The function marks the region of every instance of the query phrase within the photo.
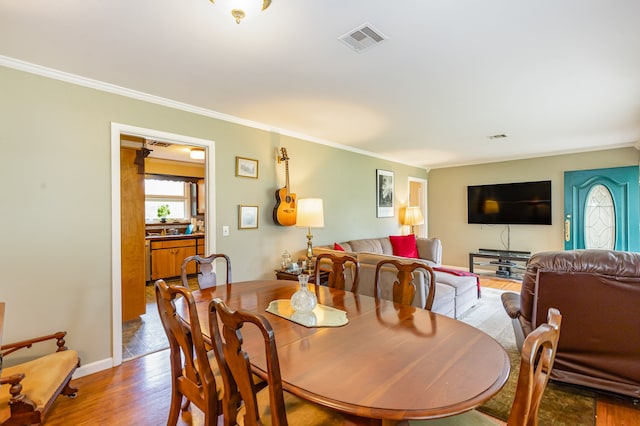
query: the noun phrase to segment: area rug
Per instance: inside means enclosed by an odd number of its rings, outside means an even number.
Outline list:
[[[460,320],[484,331],[498,341],[506,350],[511,361],[511,370],[509,378],[502,390],[490,400],[478,408],[478,410],[506,421],[513,401],[519,371],[520,357],[516,344],[511,320],[503,309],[500,296],[504,291],[491,288],[482,287],[482,298],[476,306],[462,315]],[[595,394],[588,391],[550,382],[547,386],[539,410],[539,425],[570,426],[580,425],[584,426],[595,425],[595,409],[596,405]]]

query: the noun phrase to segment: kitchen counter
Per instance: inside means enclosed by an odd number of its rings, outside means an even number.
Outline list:
[[[148,235],[144,238],[147,240],[154,241],[164,241],[184,239],[201,238],[205,238],[205,233],[195,233],[191,234],[184,234],[168,235],[170,234],[164,235]]]

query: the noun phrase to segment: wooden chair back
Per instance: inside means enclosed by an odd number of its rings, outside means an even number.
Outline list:
[[[315,284],[319,283],[320,276],[320,272],[328,270],[328,267],[326,260],[330,262],[329,276],[327,286],[346,291],[346,268],[353,264],[353,283],[350,291],[357,294],[359,271],[360,265],[355,257],[348,255],[337,255],[330,253],[322,253],[317,256],[315,266]]]
[[[264,341],[267,366],[267,377],[271,416],[271,425],[276,426],[287,426],[287,421],[279,362],[274,332],[270,324],[263,316],[241,311],[233,311],[220,299],[215,298],[209,305],[210,332],[213,337],[214,349],[225,387],[223,406],[225,424],[235,424],[239,400],[242,399],[245,409],[244,425],[260,425],[260,411],[256,394],[256,388],[253,384],[252,371],[248,354],[242,348],[243,341],[241,329],[246,322],[255,325],[260,331]],[[217,323],[219,317],[221,324]]]
[[[386,266],[393,266],[397,269],[396,278],[393,284],[392,293],[393,302],[409,305],[413,302],[416,292],[416,285],[414,281],[414,271],[421,269],[425,271],[429,276],[429,281],[428,292],[425,299],[425,305],[422,307],[426,310],[431,310],[435,295],[435,275],[431,267],[419,262],[413,262],[399,261],[395,259],[386,259],[379,262],[376,267],[374,286],[374,296],[380,299],[380,283],[381,269]]]
[[[552,369],[555,358],[560,331],[562,316],[558,310],[552,307],[548,311],[548,322],[541,325],[528,335],[524,342],[522,351],[520,368],[514,400],[507,423],[510,426],[537,426],[538,409]]]
[[[197,276],[199,288],[204,289],[218,285],[215,269],[216,259],[222,259],[226,266],[226,279],[225,284],[228,284],[232,282],[231,271],[231,265],[229,257],[224,254],[213,254],[206,257],[202,257],[198,255],[192,256],[185,258],[181,266],[181,277],[183,285],[187,288],[189,288],[187,272],[187,267],[190,262],[195,261],[198,266],[197,270],[198,270]]]
[[[204,413],[205,425],[216,425],[218,416],[222,413],[222,403],[219,397],[223,385],[215,376],[207,354],[194,299],[189,289],[179,285],[169,286],[162,280],[158,280],[155,284],[157,305],[160,318],[168,339],[170,347],[170,355],[172,390],[168,425],[176,425],[183,397],[187,399],[184,409],[192,402]],[[185,308],[184,312],[187,318],[183,318],[176,308],[176,299],[185,299],[180,301]]]

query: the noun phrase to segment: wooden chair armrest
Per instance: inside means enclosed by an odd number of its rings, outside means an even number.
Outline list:
[[[0,378],[0,385],[10,384],[10,393],[11,397],[8,404],[11,406],[11,413],[28,412],[32,412],[36,410],[37,406],[35,402],[29,399],[26,395],[22,394],[22,386],[21,382],[25,377],[24,373],[13,374],[13,375]]]
[[[16,351],[25,348],[29,348],[35,343],[56,339],[57,348],[56,352],[62,351],[67,349],[64,338],[67,334],[65,330],[64,332],[58,332],[48,335],[26,340],[18,342],[11,343],[3,345],[0,348],[3,357]]]

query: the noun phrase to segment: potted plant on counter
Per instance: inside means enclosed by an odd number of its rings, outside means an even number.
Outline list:
[[[166,219],[170,214],[169,204],[164,204],[159,206],[157,211],[157,215],[160,219],[161,222],[164,223],[166,222]]]

